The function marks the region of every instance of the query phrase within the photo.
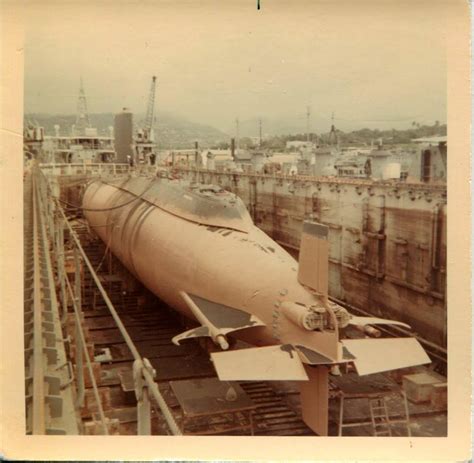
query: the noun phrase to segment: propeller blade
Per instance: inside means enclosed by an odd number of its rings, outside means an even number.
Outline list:
[[[405,323],[393,320],[385,319],[374,317],[367,317],[351,316],[349,323],[351,325],[364,326],[368,325],[385,324],[395,325],[404,327],[408,329],[412,329],[409,325]]]

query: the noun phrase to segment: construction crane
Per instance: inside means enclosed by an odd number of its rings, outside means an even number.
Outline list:
[[[149,95],[146,115],[144,127],[144,131],[150,134],[153,126],[154,106],[155,94],[156,80],[156,76],[153,76],[152,79]]]
[[[155,92],[156,82],[156,76],[152,76],[152,80],[148,100],[146,114],[144,123],[141,129],[137,130],[137,143],[149,143],[154,141],[153,131],[154,113]]]
[[[152,76],[152,80],[148,99],[147,108],[144,124],[141,129],[138,130],[136,134],[136,153],[138,162],[145,162],[149,161],[153,164],[155,159],[154,150],[155,146],[154,141],[154,133],[153,129],[154,117],[155,90],[156,86],[156,76]]]

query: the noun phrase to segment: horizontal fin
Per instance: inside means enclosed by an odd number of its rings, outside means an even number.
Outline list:
[[[216,328],[224,334],[241,329],[257,326],[264,326],[265,324],[255,316],[244,311],[215,302],[210,301],[201,297],[190,294],[187,295],[199,310],[204,317]],[[193,310],[194,310],[194,307],[189,307]]]
[[[211,353],[211,357],[220,380],[235,381],[270,380],[286,380],[303,381],[308,380],[303,364],[294,348],[290,345],[279,345],[275,346],[259,347],[231,351]]]
[[[202,326],[185,332],[173,338],[173,343],[178,344],[184,339],[199,337],[209,337],[218,345],[225,350],[229,349],[229,344],[226,338],[226,334],[242,329],[265,325],[262,321],[250,313],[208,300],[182,291],[180,294],[193,314],[196,319]]]
[[[418,341],[414,338],[409,337],[407,338],[390,338],[368,339],[349,339],[340,341],[355,358],[353,361],[359,375],[364,375],[403,368],[431,363],[430,359]]]

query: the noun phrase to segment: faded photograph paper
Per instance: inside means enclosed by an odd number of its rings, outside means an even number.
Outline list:
[[[470,455],[471,324],[470,274],[469,7],[462,1],[297,1],[103,2],[2,2],[2,269],[2,391],[1,450],[6,459],[211,460],[467,459]]]

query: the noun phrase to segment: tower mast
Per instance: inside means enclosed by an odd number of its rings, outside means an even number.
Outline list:
[[[83,85],[82,75],[80,79],[79,99],[78,97],[77,113],[75,127],[75,131],[77,135],[85,135],[86,129],[91,127],[87,107],[87,102]]]

